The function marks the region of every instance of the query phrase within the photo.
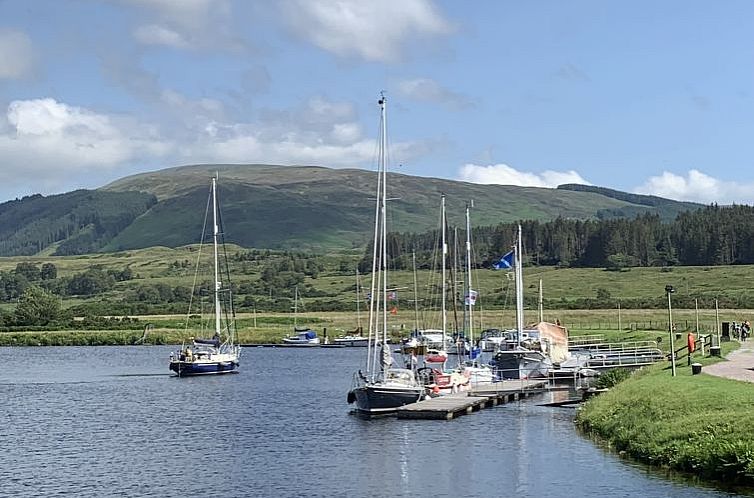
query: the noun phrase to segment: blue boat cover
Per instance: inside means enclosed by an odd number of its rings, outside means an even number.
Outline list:
[[[316,332],[310,330],[306,332],[305,337],[308,339],[312,339],[316,338]]]

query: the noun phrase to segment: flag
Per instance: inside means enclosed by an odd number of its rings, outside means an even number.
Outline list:
[[[471,306],[475,305],[478,293],[476,291],[469,289],[469,290],[465,297],[465,305],[471,305]]]
[[[394,301],[397,299],[397,293],[394,291],[393,291],[388,294],[388,299]]]
[[[493,269],[509,269],[513,268],[515,261],[515,256],[513,251],[508,252],[508,253],[501,257],[499,261],[493,263]]]

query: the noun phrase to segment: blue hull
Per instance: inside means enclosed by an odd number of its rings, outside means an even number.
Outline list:
[[[175,372],[179,377],[201,375],[234,373],[240,365],[236,362],[197,363],[181,361],[172,361],[169,367],[171,371]]]

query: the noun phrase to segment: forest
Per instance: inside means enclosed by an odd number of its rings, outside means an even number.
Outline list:
[[[724,206],[711,205],[697,210],[680,213],[673,222],[663,223],[658,215],[644,214],[631,219],[581,220],[560,218],[550,221],[521,221],[524,265],[618,269],[631,267],[704,266],[754,264],[754,206]],[[416,252],[417,268],[430,268],[440,246],[439,229],[424,233],[395,233],[390,235],[388,244],[394,267],[398,269],[410,269],[412,265],[412,252]],[[506,223],[493,226],[472,228],[471,238],[476,260],[483,267],[488,267],[511,249],[514,243],[518,223]],[[447,231],[449,248],[464,250],[466,237],[464,228],[448,226]],[[365,251],[360,270],[367,270],[371,258],[371,246]]]

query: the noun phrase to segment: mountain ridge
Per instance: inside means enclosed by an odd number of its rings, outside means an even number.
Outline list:
[[[176,247],[197,242],[200,237],[210,180],[215,174],[219,175],[218,189],[227,240],[245,247],[320,250],[361,247],[370,239],[373,227],[376,172],[353,168],[335,169],[318,166],[286,166],[263,164],[200,164],[179,166],[127,176],[92,191],[92,196],[70,193],[47,197],[35,196],[0,204],[0,219],[11,203],[17,211],[33,211],[35,205],[44,204],[53,212],[58,204],[57,216],[29,217],[5,235],[12,238],[29,232],[29,225],[38,224],[36,230],[48,234],[28,243],[0,249],[0,255],[30,254],[59,243],[55,254],[74,254],[116,251],[156,246]],[[449,223],[461,226],[466,204],[473,200],[472,222],[475,227],[527,219],[544,220],[559,218],[589,219],[629,217],[644,213],[656,214],[666,220],[674,218],[678,212],[703,206],[589,186],[567,185],[555,189],[502,185],[485,185],[437,178],[388,173],[389,230],[399,232],[421,232],[438,227],[440,196],[445,194]],[[105,226],[91,225],[91,219],[79,214],[87,209],[106,211],[113,222]],[[68,232],[56,233],[62,218],[71,226]],[[71,225],[70,214],[75,208],[81,223]],[[75,195],[90,201],[78,206]],[[68,241],[74,231],[78,243]]]

